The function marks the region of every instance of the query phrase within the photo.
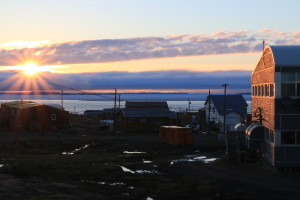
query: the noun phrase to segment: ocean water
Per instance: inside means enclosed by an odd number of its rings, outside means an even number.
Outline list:
[[[62,100],[62,96],[58,95],[32,95],[0,94],[0,103],[3,103],[18,100],[29,100],[33,101],[37,103],[51,105],[63,105],[64,109],[72,113],[76,113],[81,114],[86,110],[101,110],[105,108],[110,108],[114,107],[113,94],[107,94],[102,96],[90,95],[64,95]],[[117,106],[123,108],[126,100],[133,101],[167,101],[169,106],[170,110],[178,112],[190,110],[195,112],[199,109],[204,107],[205,99],[207,95],[205,94],[173,94],[175,93],[169,94],[160,93],[150,94],[143,94],[137,93],[139,94],[121,94],[121,102],[117,101]],[[248,104],[248,113],[250,113],[251,107],[251,102],[249,96],[246,96],[245,98]]]

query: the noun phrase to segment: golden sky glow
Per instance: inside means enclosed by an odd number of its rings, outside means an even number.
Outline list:
[[[56,72],[60,72],[62,71],[53,70],[56,68],[63,68],[63,66],[54,65],[52,66],[38,66],[36,63],[32,62],[28,62],[22,65],[12,66],[7,66],[2,68],[10,70],[15,70],[23,72],[24,74],[28,76],[32,76],[38,73],[43,72],[50,72],[54,73]]]
[[[101,63],[77,64],[67,65],[62,68],[59,72],[77,73],[88,72],[97,72],[120,71],[136,72],[149,71],[174,70],[204,71],[212,71],[235,70],[253,70],[256,65],[259,58],[261,54],[229,54],[227,55],[205,56],[174,57],[176,58],[162,58],[152,59],[138,60],[117,62]]]

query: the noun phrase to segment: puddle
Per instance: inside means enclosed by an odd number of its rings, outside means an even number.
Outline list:
[[[135,172],[139,174],[161,174],[161,173],[155,170],[136,170]]]
[[[129,172],[133,174],[135,173],[135,172],[125,167],[121,166],[120,166],[124,172]]]
[[[153,163],[153,161],[143,160],[143,163],[148,164],[149,163]]]
[[[194,155],[188,155],[184,156],[187,157],[182,159],[172,160],[170,163],[170,165],[172,165],[176,163],[183,162],[201,162],[206,164],[211,163],[219,159],[217,158],[207,158],[206,156]]]
[[[162,174],[156,170],[139,170],[133,171],[123,166],[120,166],[124,172],[128,172],[133,174],[137,174],[135,173],[140,174]]]
[[[125,154],[145,154],[147,152],[132,151],[134,152],[124,151],[122,152]]]
[[[4,167],[4,164],[0,164],[0,168]]]
[[[87,144],[85,145],[70,152],[63,152],[60,154],[65,155],[74,155],[74,153],[78,152],[89,147],[89,144]]]
[[[111,183],[101,182],[93,181],[85,180],[81,180],[81,182],[86,183],[90,183],[102,185],[106,185],[115,186],[119,185],[123,186],[126,184],[121,182]]]

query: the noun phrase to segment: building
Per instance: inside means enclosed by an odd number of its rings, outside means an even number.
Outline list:
[[[167,102],[131,102],[127,101],[124,108],[117,112],[115,119],[116,119],[115,124],[115,130],[121,132],[158,132],[160,126],[169,125],[177,125],[177,117],[175,112],[169,110]]]
[[[67,127],[69,126],[69,113],[60,107],[47,105],[43,105],[30,101],[24,101],[15,101],[1,104],[0,113],[0,121],[3,126],[18,130],[48,130]]]
[[[252,74],[252,78],[251,82],[252,88],[252,120],[261,123],[264,127],[265,140],[262,155],[274,168],[290,166],[300,166],[300,92],[300,46],[266,46],[260,59],[255,69]]]
[[[226,95],[226,127],[226,131],[235,131],[234,126],[235,128],[235,125],[242,121],[246,119],[248,105],[242,95]],[[205,106],[206,120],[210,127],[214,127],[216,128],[221,132],[223,132],[224,126],[224,95],[212,95],[208,96],[205,102]]]

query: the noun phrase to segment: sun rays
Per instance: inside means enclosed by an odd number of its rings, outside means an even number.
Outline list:
[[[38,66],[36,63],[32,62],[26,62],[25,64],[21,65],[3,67],[4,69],[9,71],[12,72],[12,76],[11,76],[4,80],[0,83],[0,90],[3,91],[9,92],[10,91],[29,91],[27,92],[51,91],[55,90],[55,87],[54,89],[50,83],[49,85],[47,78],[47,74],[54,72],[57,72],[52,68],[60,68],[60,66]]]

